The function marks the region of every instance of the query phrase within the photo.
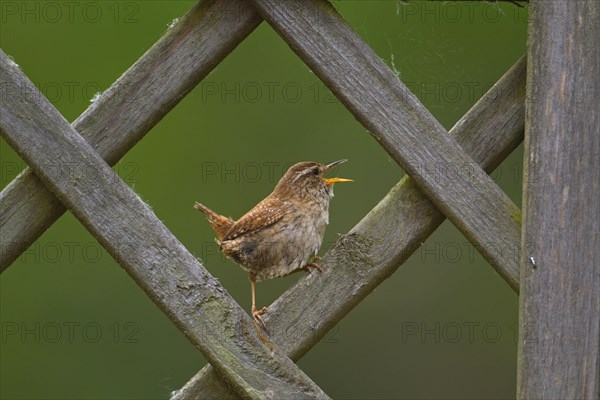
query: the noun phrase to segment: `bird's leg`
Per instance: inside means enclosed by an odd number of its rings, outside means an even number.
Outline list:
[[[255,298],[255,286],[256,282],[254,278],[250,275],[249,277],[251,284],[252,307],[251,312],[254,319],[263,326],[264,329],[268,332],[268,328],[264,320],[261,316],[263,314],[268,312],[268,308],[264,307],[260,310],[257,311],[256,307]]]

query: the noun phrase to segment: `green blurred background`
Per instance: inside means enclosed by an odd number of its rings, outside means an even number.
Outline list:
[[[402,170],[265,22],[119,162],[115,170],[151,206],[156,214],[246,310],[250,305],[250,289],[245,273],[217,253],[209,226],[191,206],[196,200],[237,218],[267,194],[289,164],[306,160],[326,162],[348,157],[350,161],[337,171],[356,182],[337,186],[322,254],[344,233],[351,229],[403,175]],[[166,399],[207,362],[71,214],[67,213],[0,276],[1,336],[0,394],[3,399]],[[298,364],[333,398],[514,398],[515,389],[517,296],[452,225],[446,221],[397,272],[354,310]],[[448,129],[526,50],[527,9],[505,4],[465,2],[334,1],[335,7]],[[191,8],[194,1],[79,1],[70,14],[65,2],[2,1],[1,46],[70,122],[86,109],[95,93],[106,89],[167,30],[167,24]],[[518,148],[492,176],[516,203],[520,206],[522,151]],[[2,189],[26,166],[0,138]],[[258,305],[268,305],[302,275],[259,283]]]

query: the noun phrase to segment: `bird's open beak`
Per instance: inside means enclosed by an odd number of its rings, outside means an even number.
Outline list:
[[[341,159],[343,160],[339,160],[326,165],[326,169],[328,170],[338,165],[348,161],[347,159]]]
[[[324,178],[324,180],[329,187],[335,183],[344,182],[353,182],[353,180],[341,178]]]
[[[323,178],[323,179],[326,183],[328,186],[332,186],[335,183],[348,182],[352,182],[352,180],[343,178]],[[326,170],[328,170],[334,167],[335,166],[345,162],[349,160],[343,159],[343,160],[339,160],[326,165]]]

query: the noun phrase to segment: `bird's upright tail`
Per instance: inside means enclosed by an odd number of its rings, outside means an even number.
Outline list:
[[[194,208],[204,213],[211,227],[215,232],[217,236],[219,243],[225,235],[229,229],[235,222],[235,221],[228,217],[225,217],[217,213],[205,206],[197,202],[194,204]]]

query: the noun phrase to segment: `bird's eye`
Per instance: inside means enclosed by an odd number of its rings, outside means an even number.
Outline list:
[[[315,167],[315,169],[314,167],[311,171],[313,175],[318,175],[319,173],[319,169]]]

